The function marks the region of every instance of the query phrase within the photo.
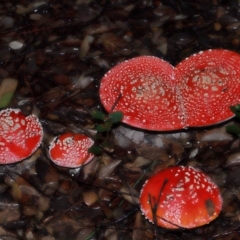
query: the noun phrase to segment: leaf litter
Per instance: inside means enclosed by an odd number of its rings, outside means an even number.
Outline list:
[[[239,5],[237,1],[164,1],[120,1],[116,0],[102,1],[70,1],[64,3],[49,1],[42,1],[18,3],[2,1],[1,7],[0,30],[1,34],[0,61],[0,76],[1,86],[5,86],[5,79],[14,79],[16,85],[0,91],[9,95],[0,101],[0,105],[14,108],[19,107],[27,115],[37,110],[44,129],[44,138],[41,147],[30,157],[16,164],[1,165],[0,184],[0,238],[8,240],[16,239],[57,240],[74,239],[78,240],[145,239],[217,239],[239,239],[239,209],[239,138],[224,131],[227,124],[238,124],[236,119],[224,124],[201,129],[181,130],[174,134],[144,131],[117,123],[113,130],[101,135],[114,145],[114,151],[96,157],[88,164],[82,168],[70,169],[59,167],[50,162],[47,154],[49,144],[52,138],[67,131],[72,130],[82,133],[93,131],[97,121],[91,116],[90,111],[104,111],[99,100],[98,90],[101,78],[110,68],[118,63],[139,55],[155,55],[175,65],[194,53],[211,48],[225,48],[239,53]],[[146,221],[140,212],[138,201],[140,190],[146,179],[158,170],[177,164],[197,167],[206,172],[220,187],[224,203],[223,211],[217,219],[208,225],[196,229],[171,231],[157,227]],[[12,42],[21,42],[21,48],[10,48]]]

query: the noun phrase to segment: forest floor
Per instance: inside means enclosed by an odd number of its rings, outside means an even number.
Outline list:
[[[30,157],[18,163],[0,166],[0,239],[9,240],[106,240],[148,240],[152,239],[173,240],[240,240],[240,157],[239,138],[226,133],[226,126],[232,122],[238,123],[237,118],[214,126],[169,132],[146,131],[123,124],[116,124],[108,134],[102,136],[113,144],[102,154],[94,157],[90,163],[80,168],[70,169],[57,166],[49,159],[48,152],[49,143],[53,137],[68,131],[89,131],[94,134],[94,127],[98,122],[88,113],[93,110],[105,111],[99,99],[99,86],[102,78],[106,72],[119,62],[141,55],[151,55],[159,57],[175,65],[196,52],[213,48],[222,48],[240,53],[240,2],[236,0],[184,0],[178,1],[160,0],[112,0],[106,1],[78,0],[74,1],[38,0],[34,2],[27,0],[1,0],[0,8],[0,79],[13,78],[19,82],[13,98],[8,107],[19,108],[27,115],[33,112],[38,116],[44,130],[44,139],[39,149]],[[189,230],[183,229],[172,231],[158,227],[146,220],[141,213],[139,205],[139,193],[146,179],[155,172],[172,165],[194,166],[207,173],[220,188],[223,199],[223,210],[217,219],[207,225]]]

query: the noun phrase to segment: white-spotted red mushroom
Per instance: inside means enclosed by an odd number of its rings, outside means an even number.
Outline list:
[[[121,111],[124,115],[123,122],[135,127],[151,130],[163,131],[180,129],[189,127],[204,126],[218,123],[235,116],[229,109],[229,105],[235,105],[240,102],[240,83],[239,79],[240,73],[240,54],[226,50],[217,49],[202,52],[193,55],[181,62],[175,67],[164,61],[156,57],[146,56],[137,57],[121,63],[112,68],[102,79],[100,87],[100,94],[101,102],[109,113],[114,105],[114,111]]]
[[[240,58],[240,54],[231,51],[219,49],[214,50],[210,50],[198,53],[184,60],[176,66],[176,76],[179,88],[180,96],[184,110],[185,126],[195,127],[215,124],[229,119],[235,115],[231,112],[229,106],[238,104],[240,101],[240,64],[239,66]]]
[[[216,218],[219,214],[222,208],[222,200],[218,186],[204,173],[191,167],[175,166],[160,171],[148,179],[141,190],[140,199],[141,211],[149,221],[163,227],[171,229],[184,228],[195,228],[207,224]]]
[[[100,87],[100,95],[101,101],[107,111],[110,111],[117,100],[117,103],[113,111],[122,111],[124,115],[123,122],[136,127],[151,130],[161,130],[178,129],[182,128],[181,120],[177,118],[180,115],[177,101],[176,84],[174,80],[174,68],[168,63],[156,57],[150,56],[141,56],[121,63],[112,68],[102,79]]]
[[[50,157],[53,162],[58,165],[64,167],[72,168],[76,168],[88,163],[94,156],[94,155],[88,152],[88,150],[94,143],[94,141],[90,138],[82,134],[72,133],[68,132],[61,135],[57,137],[50,143],[49,152]]]
[[[5,164],[14,163],[22,160],[28,157],[34,153],[36,149],[40,146],[41,140],[42,142],[43,132],[42,127],[37,117],[32,114],[28,116],[24,116],[20,110],[21,109],[7,109],[0,111],[0,164]]]

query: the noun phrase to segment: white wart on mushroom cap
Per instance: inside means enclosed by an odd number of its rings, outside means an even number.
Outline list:
[[[195,54],[184,60],[175,67],[164,61],[158,58],[150,56],[143,56],[134,58],[119,64],[106,73],[101,82],[100,89],[100,95],[101,101],[106,110],[110,111],[117,101],[114,110],[122,111],[124,115],[123,122],[135,127],[151,130],[164,131],[193,127],[212,125],[227,120],[235,115],[229,110],[229,106],[239,103],[240,99],[240,81],[238,81],[240,74],[240,55],[235,52],[219,49],[202,52]]]
[[[19,109],[6,109],[1,111],[0,112],[0,164],[5,164],[14,163],[22,160],[28,157],[34,153],[40,145],[43,136],[43,132],[42,127],[37,117],[32,114],[28,116],[24,116]]]
[[[82,134],[69,133],[65,133],[55,138],[54,139],[50,144],[49,151],[49,155],[52,161],[56,164],[63,167],[74,168],[76,168],[88,163],[94,156],[94,155],[88,152],[88,150],[94,143],[94,141],[90,138]]]
[[[171,229],[182,228],[195,228],[207,224],[216,218],[219,214],[222,208],[222,200],[219,189],[215,183],[204,173],[191,167],[175,166],[177,167],[171,167],[160,171],[148,179],[141,190],[140,199],[141,209],[146,218],[159,226]]]

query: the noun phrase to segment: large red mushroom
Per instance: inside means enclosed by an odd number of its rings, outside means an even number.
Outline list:
[[[94,156],[94,155],[88,152],[88,150],[94,143],[94,141],[90,138],[82,134],[80,134],[68,132],[54,138],[52,142],[50,143],[49,152],[50,157],[53,162],[58,165],[64,167],[72,168],[76,168],[88,163]]]
[[[43,132],[42,127],[37,117],[33,114],[28,116],[24,116],[20,110],[21,109],[9,109],[11,108],[0,111],[0,164],[5,164],[14,163],[22,160],[28,157],[34,153],[36,149],[40,146],[41,140],[42,142]]]
[[[205,126],[218,123],[227,120],[235,115],[229,110],[229,106],[239,103],[240,99],[240,81],[238,80],[240,75],[240,54],[231,51],[219,49],[209,50],[195,54],[184,60],[175,67],[164,61],[156,57],[146,56],[137,57],[123,62],[113,67],[110,71],[106,73],[101,82],[100,89],[100,95],[101,101],[106,110],[110,112],[114,105],[114,111],[121,111],[124,115],[123,122],[135,127],[151,130],[164,131],[173,130],[191,127]]]
[[[101,101],[107,111],[111,110],[117,99],[119,99],[113,111],[122,111],[124,115],[123,122],[136,127],[151,130],[161,130],[178,129],[182,128],[183,122],[177,117],[180,115],[177,100],[177,92],[174,74],[174,68],[168,63],[156,57],[150,56],[143,56],[141,57],[137,57],[119,64],[106,73],[101,82],[100,91],[100,95]]]
[[[183,108],[185,123],[184,127],[194,127],[210,125],[227,120],[234,116],[233,112],[231,112],[229,106],[238,104],[240,101],[240,64],[239,66],[240,59],[240,55],[234,52],[220,49],[215,49],[202,52],[195,54],[179,63],[175,68],[176,76],[176,80],[178,83],[179,95]]]
[[[195,228],[207,224],[216,218],[219,214],[222,208],[222,200],[219,189],[217,186],[207,175],[200,171],[191,167],[175,166],[160,171],[148,179],[141,190],[140,199],[141,210],[148,220],[159,226],[171,229],[184,228]]]

